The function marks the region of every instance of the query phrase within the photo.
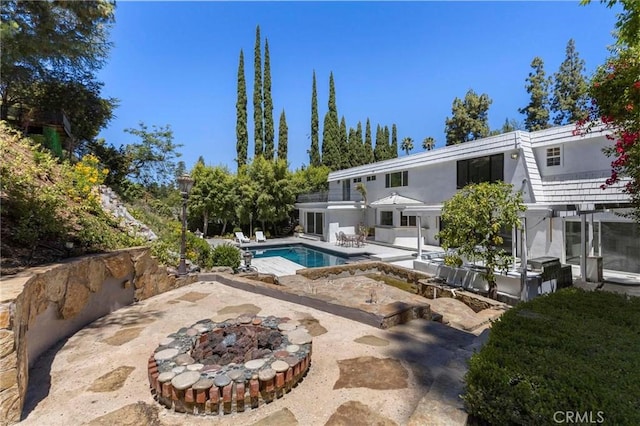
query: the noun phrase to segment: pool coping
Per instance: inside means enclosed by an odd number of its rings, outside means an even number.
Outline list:
[[[250,250],[250,251],[262,249],[271,249],[289,246],[300,246],[327,253],[334,256],[348,259],[354,257],[376,255],[365,250],[359,250],[351,252],[347,252],[338,250],[333,250],[317,244],[310,244],[305,241],[298,241],[284,240],[276,243],[265,242],[257,243],[254,242],[242,244],[240,247],[241,250]]]

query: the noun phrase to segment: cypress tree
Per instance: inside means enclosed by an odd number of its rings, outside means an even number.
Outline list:
[[[357,141],[357,134],[356,129],[350,127],[348,134],[348,140],[347,144],[348,150],[346,157],[348,161],[348,165],[344,168],[355,167],[360,165],[359,160],[359,156],[360,148],[362,145],[362,141]]]
[[[365,164],[365,147],[363,139],[362,125],[360,120],[357,125],[356,132],[356,138],[358,145],[355,151],[357,155],[356,166]]]
[[[397,128],[395,122],[392,126],[392,130],[391,151],[391,158],[397,158],[398,156],[398,147],[397,132]]]
[[[339,141],[338,146],[340,162],[340,169],[350,168],[350,162],[348,142],[348,136],[347,131],[346,120],[344,116],[342,116],[340,124],[339,133]]]
[[[336,170],[340,168],[341,163],[339,145],[340,135],[339,137],[340,127],[338,119],[333,72],[330,75],[328,110],[324,119],[322,149],[322,163],[327,166],[332,170]]]
[[[273,105],[271,91],[270,59],[268,40],[265,40],[264,72],[263,87],[263,95],[264,107],[263,111],[264,117],[264,157],[268,160],[273,160],[274,156],[274,134]]]
[[[530,102],[526,107],[518,109],[520,113],[525,114],[525,128],[529,131],[533,131],[545,129],[549,127],[549,105],[548,92],[550,81],[545,75],[543,59],[536,57],[532,60],[531,67],[533,71],[529,73],[526,86],[527,91],[530,95]]]
[[[384,160],[387,158],[387,152],[388,144],[384,140],[384,130],[379,124],[377,125],[375,141],[374,156],[376,162]]]
[[[383,136],[384,134],[385,154],[385,159],[388,159],[393,158],[392,156],[390,138],[390,134],[388,126],[384,126],[384,131]]]
[[[584,75],[585,65],[585,61],[580,58],[578,53],[575,48],[575,43],[573,39],[569,39],[566,48],[566,56],[560,67],[558,72],[554,74],[554,86],[550,109],[555,115],[553,120],[554,124],[559,125],[573,123],[585,118],[588,114],[587,109],[587,82]]]
[[[254,52],[254,87],[253,96],[254,118],[254,140],[255,146],[254,153],[255,157],[259,156],[263,154],[264,146],[263,114],[262,111],[262,66],[260,40],[260,27],[257,25],[256,32],[256,36]]]
[[[370,122],[369,118],[367,118],[365,130],[365,134],[364,153],[363,157],[364,163],[362,164],[370,164],[375,162],[374,150],[372,144],[372,139]]]
[[[240,53],[237,80],[237,101],[236,106],[237,116],[236,131],[237,141],[236,145],[237,155],[237,166],[238,170],[247,163],[248,145],[247,116],[247,100],[246,85],[244,67],[244,57],[242,49],[241,49]]]
[[[287,161],[288,149],[288,127],[286,122],[286,118],[284,109],[283,108],[279,121],[278,144],[278,154],[277,156],[279,160],[282,159]]]
[[[316,89],[316,72],[313,70],[313,84],[311,90],[311,146],[308,152],[309,154],[309,164],[316,167],[322,164],[320,158],[320,148],[318,144],[318,95]]]

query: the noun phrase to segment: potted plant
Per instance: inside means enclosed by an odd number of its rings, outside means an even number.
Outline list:
[[[303,231],[303,227],[299,224],[294,227],[294,235],[295,237],[299,237],[302,235]]]

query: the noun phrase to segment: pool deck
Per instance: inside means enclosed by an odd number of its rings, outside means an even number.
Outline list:
[[[340,256],[355,258],[365,256],[373,260],[388,262],[412,269],[412,262],[416,257],[417,250],[409,248],[404,249],[367,241],[365,245],[360,247],[354,247],[342,246],[324,241],[301,238],[292,237],[288,238],[277,238],[258,243],[254,242],[239,244],[233,243],[243,249],[254,250],[264,248],[274,248],[287,245],[302,244],[309,247],[331,252]],[[271,273],[277,276],[295,275],[297,269],[302,269],[300,265],[283,258],[268,258],[253,259],[252,263],[261,273]],[[438,246],[425,246],[424,251],[441,250]],[[223,240],[209,239],[210,244],[216,245],[222,243]]]

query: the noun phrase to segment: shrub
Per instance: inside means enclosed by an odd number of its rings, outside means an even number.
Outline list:
[[[593,419],[600,412],[606,424],[640,424],[640,299],[604,292],[585,292],[572,287],[519,305],[507,312],[494,324],[487,344],[471,358],[466,380],[466,392],[463,398],[471,415],[491,424],[533,424],[538,425],[555,424],[554,413],[561,412],[593,413]]]
[[[231,244],[225,243],[217,246],[213,249],[212,258],[213,262],[213,266],[225,266],[233,268],[235,270],[240,266],[241,260],[241,253],[239,249]]]
[[[213,250],[210,245],[205,239],[196,237],[194,233],[188,232],[187,235],[187,258],[198,265],[203,268],[210,268],[214,265]]]
[[[242,229],[239,227],[234,227],[233,230],[234,234],[236,232],[242,232]]]

